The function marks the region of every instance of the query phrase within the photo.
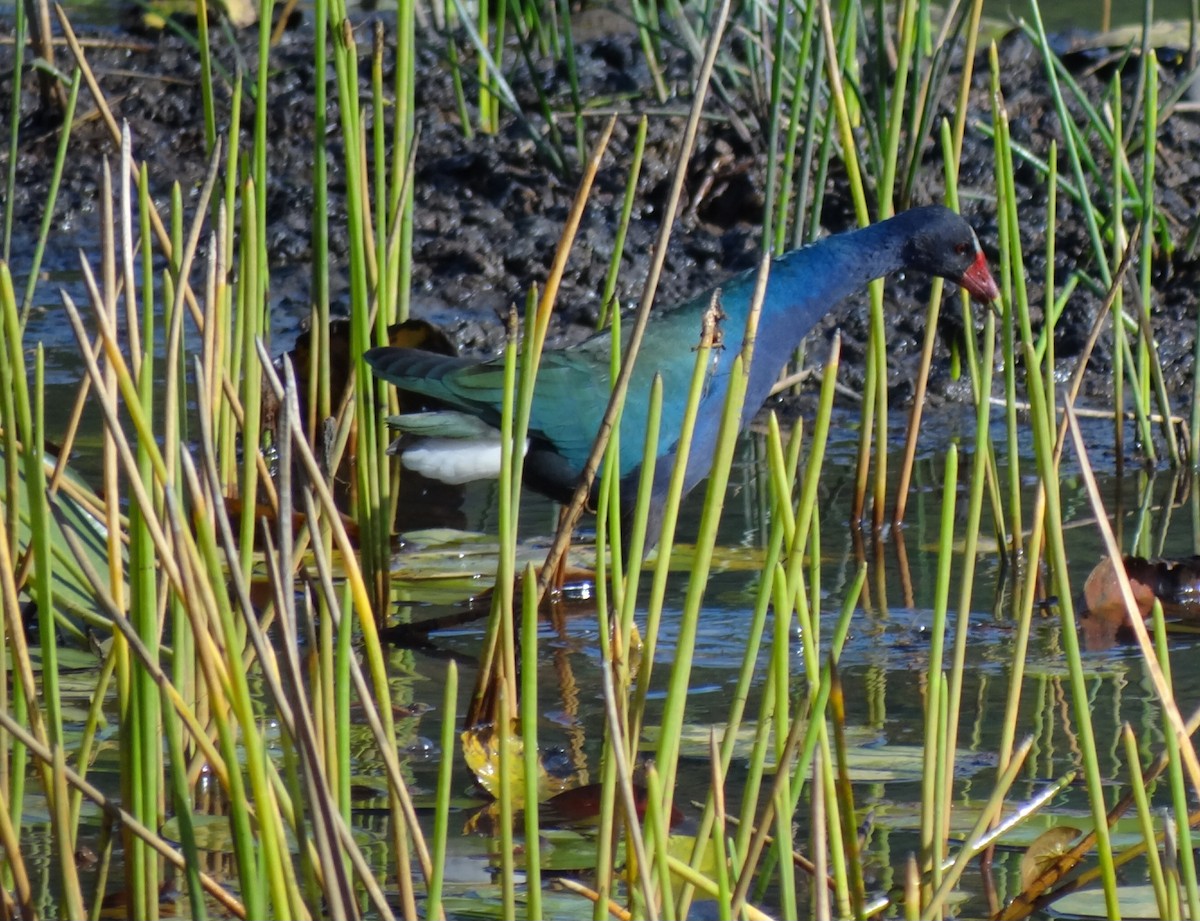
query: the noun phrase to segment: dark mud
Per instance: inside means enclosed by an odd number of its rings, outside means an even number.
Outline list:
[[[465,352],[492,353],[499,347],[502,328],[497,316],[545,279],[575,191],[579,157],[569,115],[557,118],[571,168],[558,172],[541,156],[520,120],[505,114],[499,134],[467,136],[460,124],[442,44],[430,31],[419,34],[417,109],[420,137],[415,180],[414,313],[442,325]],[[663,107],[648,101],[649,76],[635,36],[611,18],[581,24],[578,59],[587,143],[595,140],[614,106],[625,113],[619,119],[567,267],[553,334],[558,343],[582,337],[594,327],[626,183],[637,114],[649,114],[649,141],[624,255],[618,297],[628,307],[640,294],[686,115],[692,66],[681,53],[672,57],[666,78],[677,94]],[[658,301],[666,304],[755,264],[766,159],[758,103],[731,89],[728,100],[712,99],[689,172],[684,208],[668,253]],[[131,127],[137,157],[147,160],[155,194],[164,208],[172,181],[180,183],[186,199],[197,192],[205,167],[196,53],[175,36],[103,34],[86,52],[112,107]],[[310,23],[288,32],[272,56],[268,217],[276,349],[287,348],[309,309],[313,96]],[[1193,115],[1174,114],[1159,129],[1158,197],[1175,249],[1154,255],[1153,320],[1169,393],[1185,407],[1191,386],[1200,268],[1184,244],[1200,210],[1200,133]],[[101,157],[116,153],[86,88],[53,223],[49,272],[75,266],[77,249],[96,250]],[[1015,142],[1043,157],[1062,132],[1050,100],[1043,62],[1029,42],[1014,32],[1000,44],[1003,91]],[[29,113],[23,122],[17,162],[15,273],[21,274],[43,208],[57,137],[55,125]],[[927,281],[911,279],[887,286],[889,376],[896,400],[909,400],[923,335]],[[991,256],[998,250],[991,142],[975,123],[968,130],[960,180],[962,206]],[[1030,300],[1040,304],[1045,273],[1045,182],[1033,167],[1020,163],[1016,171]],[[835,327],[843,333],[842,380],[859,389],[867,330],[867,300],[861,296],[839,306],[813,335],[811,354],[820,358]],[[1075,270],[1097,277],[1079,209],[1060,194],[1055,273],[1060,287]],[[1068,369],[1085,340],[1104,293],[1088,279],[1073,293],[1058,327],[1057,354]],[[557,113],[570,112],[569,88],[562,69],[547,65],[533,74],[518,63],[508,76],[535,129],[545,133],[534,85],[549,93]],[[947,344],[962,333],[956,302],[947,302],[928,399],[965,399],[968,385],[951,379]],[[851,226],[852,209],[841,174],[834,168],[826,185],[821,223],[831,233]],[[927,141],[911,204],[941,200],[943,181],[931,136]],[[1105,333],[1092,360],[1084,391],[1096,399],[1111,394],[1111,339]],[[344,300],[345,228],[341,212],[331,215],[335,310]],[[1098,100],[1113,71],[1079,55],[1071,63],[1091,100]],[[985,58],[976,62],[971,120],[987,124],[992,118]],[[218,53],[229,74],[254,57],[253,36],[244,35],[241,49],[224,44]],[[12,46],[0,46],[0,108],[9,111]],[[344,188],[336,139],[331,133],[330,186],[335,209]],[[364,100],[368,91],[371,25],[358,25]],[[36,110],[35,81],[27,75],[22,84],[24,113]],[[951,116],[955,79],[950,79],[938,104],[939,115]],[[1165,97],[1183,68],[1162,66]],[[1125,100],[1134,99],[1135,66],[1125,77]],[[252,127],[253,102],[246,100],[243,131]]]

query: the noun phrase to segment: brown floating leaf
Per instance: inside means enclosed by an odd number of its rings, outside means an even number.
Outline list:
[[[1180,619],[1200,619],[1200,556],[1148,560],[1144,558],[1128,556],[1123,558],[1122,563],[1128,576],[1139,613],[1143,618],[1149,615],[1156,599],[1161,602],[1166,613]],[[1117,642],[1130,642],[1132,635],[1114,561],[1106,556],[1090,573],[1076,607],[1084,631],[1086,647],[1090,650],[1106,649]]]
[[[1051,828],[1038,837],[1025,851],[1020,864],[1020,875],[1022,888],[1027,889],[1052,865],[1070,851],[1072,843],[1082,832],[1077,828],[1064,825]],[[1062,872],[1067,872],[1065,867]]]

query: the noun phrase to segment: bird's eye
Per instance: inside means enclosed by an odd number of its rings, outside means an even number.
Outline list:
[[[956,244],[954,248],[956,253],[960,255],[963,255],[967,253],[968,248],[967,244],[961,242]]]

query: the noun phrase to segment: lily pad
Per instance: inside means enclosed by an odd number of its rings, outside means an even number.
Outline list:
[[[50,535],[53,603],[56,611],[70,616],[65,624],[82,643],[83,637],[77,617],[106,620],[105,614],[96,601],[95,595],[64,536],[64,531],[69,531],[78,541],[89,564],[103,578],[109,571],[108,528],[81,500],[88,497],[95,507],[102,505],[83,480],[67,468],[61,476],[62,487],[48,498],[51,510]],[[30,543],[32,514],[23,458],[7,458],[0,451],[0,469],[12,462],[18,469],[16,496],[6,495],[7,480],[0,475],[0,505],[15,504],[19,521],[16,553],[23,553]],[[44,460],[47,479],[52,475],[57,459],[48,453]]]
[[[919,781],[924,775],[926,767],[924,750],[921,746],[893,744],[881,740],[878,730],[865,727],[847,727],[845,731],[847,744],[847,761],[852,781],[860,782],[900,782]],[[707,725],[692,725],[684,728],[681,734],[681,753],[686,757],[708,759],[710,734],[715,727],[718,740],[722,738],[724,729]],[[994,756],[961,750],[955,755],[955,776],[964,777],[995,766]],[[735,757],[749,758],[755,729],[751,723],[740,728],[735,749]],[[647,727],[643,735],[651,744],[658,739],[658,727]],[[767,770],[774,770],[774,763],[768,763]]]
[[[1047,913],[1054,917],[1077,919],[1108,918],[1108,913],[1104,892],[1099,888],[1083,890],[1069,894],[1056,901]],[[1118,886],[1117,893],[1121,917],[1127,921],[1131,919],[1157,919],[1161,917],[1153,887],[1147,884]]]

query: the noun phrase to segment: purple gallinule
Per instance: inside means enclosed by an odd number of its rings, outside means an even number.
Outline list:
[[[772,265],[762,307],[741,422],[746,426],[764,402],[790,356],[811,328],[845,297],[886,273],[908,269],[940,276],[965,288],[977,301],[992,301],[999,293],[973,230],[963,218],[943,206],[917,208],[861,229],[829,237],[779,257]],[[499,426],[503,392],[503,359],[479,360],[439,355],[401,348],[382,347],[369,350],[364,357],[377,375],[403,390],[430,397],[446,410],[395,417],[391,421],[410,436],[402,447],[402,463],[428,476],[452,483],[497,476],[499,468]],[[610,334],[604,331],[571,348],[544,352],[535,385],[524,471],[525,483],[548,497],[565,502],[575,489],[607,404],[610,390]],[[661,504],[675,456],[703,316],[712,299],[712,290],[651,315],[628,392],[621,421],[620,476],[624,481],[637,477],[641,463],[652,376],[661,374],[664,393],[652,509]],[[693,488],[709,471],[733,360],[740,350],[755,284],[754,270],[720,285],[724,349],[715,348],[686,469],[685,490]],[[633,487],[623,493],[631,503]]]

